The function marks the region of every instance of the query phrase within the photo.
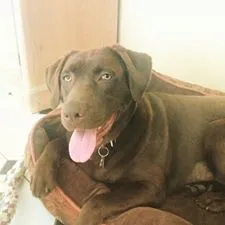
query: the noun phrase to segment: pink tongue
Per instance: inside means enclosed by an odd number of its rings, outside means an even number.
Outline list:
[[[90,159],[90,158],[94,151],[96,146],[96,140],[97,130],[95,129],[89,129],[85,130],[74,130],[69,143],[69,153],[72,160],[76,162],[85,162]]]

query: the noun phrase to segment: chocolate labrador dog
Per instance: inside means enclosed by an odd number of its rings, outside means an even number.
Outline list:
[[[217,180],[224,183],[225,170],[225,97],[201,96],[183,96],[160,93],[152,93],[148,89],[151,78],[151,72],[152,66],[151,57],[146,54],[134,52],[117,45],[84,52],[71,52],[47,69],[46,79],[48,87],[52,95],[53,108],[61,104],[61,122],[68,132],[68,139],[64,138],[55,139],[47,145],[37,163],[34,172],[31,186],[34,196],[41,197],[46,193],[46,189],[52,190],[55,186],[56,166],[61,157],[66,154],[63,150],[67,149],[71,159],[80,165],[84,171],[94,179],[106,183],[111,188],[111,192],[99,195],[85,203],[77,220],[73,224],[80,225],[100,225],[108,217],[138,206],[148,206],[157,207],[161,205],[167,195],[181,188],[186,184],[201,181]],[[220,212],[225,210],[225,197],[221,194],[211,193],[209,197],[206,193],[201,195],[198,204],[202,207],[214,212]]]

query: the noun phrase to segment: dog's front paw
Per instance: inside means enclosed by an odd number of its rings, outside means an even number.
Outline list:
[[[224,212],[225,210],[225,193],[215,192],[206,192],[197,198],[196,202],[198,206],[208,211],[216,213]]]
[[[35,166],[31,178],[31,185],[30,185],[32,193],[34,196],[39,198],[42,197],[46,196],[49,193],[56,187],[56,165],[55,167],[53,163],[51,163],[44,159],[40,159]]]

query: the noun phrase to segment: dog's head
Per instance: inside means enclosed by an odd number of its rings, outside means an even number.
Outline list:
[[[62,107],[61,119],[64,126],[67,130],[72,131],[76,130],[80,132],[80,136],[88,135],[86,131],[92,131],[102,135],[96,136],[104,136],[111,128],[117,117],[117,115],[125,110],[131,101],[139,102],[149,83],[151,76],[151,67],[152,69],[151,57],[143,53],[138,53],[124,48],[117,45],[112,47],[107,47],[95,50],[84,52],[75,51],[68,54],[47,69],[46,76],[46,83],[52,95],[52,106],[55,107],[61,103]],[[94,138],[91,132],[90,137]]]

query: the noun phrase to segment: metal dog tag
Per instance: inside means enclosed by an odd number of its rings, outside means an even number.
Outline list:
[[[105,164],[105,159],[109,154],[109,149],[107,147],[103,146],[104,147],[100,147],[98,150],[98,153],[101,158],[100,161],[99,166],[100,168],[104,168]]]

